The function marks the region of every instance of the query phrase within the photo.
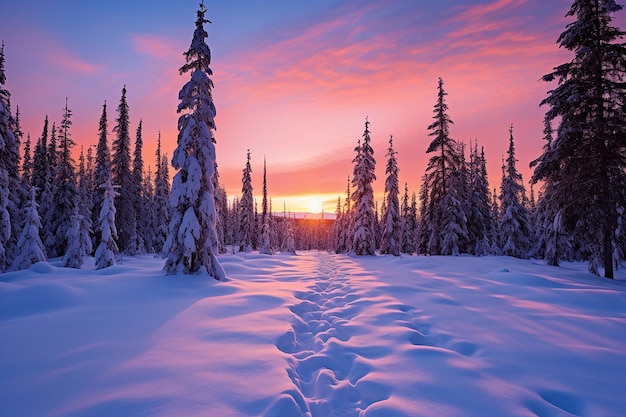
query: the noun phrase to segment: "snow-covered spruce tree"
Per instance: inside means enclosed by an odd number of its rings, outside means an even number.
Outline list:
[[[466,246],[468,238],[467,233],[467,222],[465,202],[465,198],[466,194],[463,194],[464,182],[461,170],[456,170],[450,178],[450,186],[442,201],[441,224],[444,226],[441,234],[441,246],[440,253],[443,255],[452,255],[457,256],[463,251]]]
[[[99,131],[94,170],[93,189],[92,221],[94,229],[94,238],[93,242],[96,247],[99,246],[101,240],[100,231],[100,226],[98,223],[104,197],[104,190],[102,186],[111,179],[111,156],[108,141],[107,104],[105,100],[102,112],[99,122],[98,133]]]
[[[386,199],[384,195],[383,199],[382,206],[380,210],[379,209],[378,201],[375,201],[374,209],[375,229],[374,227],[375,233],[375,249],[379,250],[381,246],[382,238],[383,225],[382,220],[383,215],[386,211]]]
[[[102,269],[110,266],[115,265],[115,254],[119,251],[115,241],[117,238],[117,232],[115,222],[116,209],[114,203],[116,192],[109,178],[101,186],[103,193],[103,199],[97,224],[98,225],[101,238],[95,253],[95,263],[96,269]]]
[[[220,183],[218,165],[216,160],[214,166],[214,175],[212,180],[214,189],[214,201],[216,212],[216,218],[215,227],[217,239],[217,252],[220,254],[226,253],[225,238],[225,233],[227,210],[227,194],[222,184]],[[215,136],[213,138],[215,142]]]
[[[50,169],[47,156],[48,146],[48,117],[46,114],[42,134],[38,139],[33,152],[33,162],[31,180],[31,184],[36,190],[36,199],[38,206],[40,203],[42,194],[46,184],[50,178]]]
[[[409,221],[410,211],[409,200],[408,183],[405,182],[404,188],[404,192],[402,196],[401,203],[401,227],[402,239],[401,252],[411,254],[414,250],[414,235],[415,231],[409,231],[410,225]]]
[[[490,205],[490,209],[492,221],[492,237],[491,241],[490,254],[495,255],[501,255],[501,249],[499,244],[500,234],[500,225],[501,215],[500,206],[498,200],[498,196],[496,188],[494,188],[490,195],[491,202]]]
[[[526,204],[530,214],[532,223],[534,225],[535,214],[536,208],[536,200],[534,188],[534,182],[533,184],[532,181],[529,184],[529,196],[527,201]]]
[[[468,252],[469,242],[469,237],[467,231],[467,216],[470,211],[469,196],[469,176],[465,159],[465,144],[461,142],[457,144],[457,152],[459,156],[459,164],[456,170],[453,171],[450,180],[450,186],[444,202],[443,216],[444,232],[442,239],[441,250],[441,255],[455,255]]]
[[[219,253],[226,253],[227,251],[226,244],[227,246],[227,240],[229,219],[228,198],[227,192],[223,185],[218,182],[218,187],[216,190],[216,201],[218,217],[216,228],[218,236],[218,247]]]
[[[8,265],[7,253],[6,252],[11,231],[10,217],[6,208],[8,204],[8,176],[5,169],[0,166],[0,272],[4,272]],[[4,151],[4,142],[0,135],[0,151]]]
[[[250,150],[247,151],[247,160],[242,177],[242,196],[239,202],[239,218],[240,222],[239,227],[239,252],[249,252],[253,250],[253,236],[255,232],[255,219],[253,193],[252,182],[251,175],[252,171],[250,162],[251,158]]]
[[[47,158],[47,162],[49,165],[50,174],[50,178],[49,182],[52,182],[57,173],[57,170],[59,162],[59,156],[60,150],[56,143],[58,138],[57,133],[59,133],[55,122],[53,122],[51,131],[50,140],[48,144]]]
[[[8,266],[15,255],[21,218],[20,213],[21,204],[19,196],[19,144],[21,133],[19,126],[19,119],[14,118],[11,113],[10,94],[4,87],[6,80],[5,67],[4,42],[0,47],[0,181],[0,203],[0,273]]]
[[[19,150],[23,137],[23,133],[21,129],[19,105],[14,116],[14,141],[9,141],[10,146],[5,146],[6,154],[2,156],[8,160],[8,166],[9,204],[7,208],[11,219],[11,235],[9,241],[7,256],[11,263],[19,253],[19,249],[17,245],[24,223],[24,202],[28,199],[27,190],[22,187],[20,172],[20,154]]]
[[[139,221],[141,229],[144,234],[144,242],[146,253],[157,253],[155,246],[157,222],[155,215],[154,183],[151,169],[149,165],[148,167],[146,175],[143,179],[143,193],[141,201],[141,215]]]
[[[494,209],[492,205],[492,198],[490,190],[487,169],[487,163],[483,146],[481,147],[480,162],[480,179],[477,188],[480,198],[485,200],[484,204],[486,204],[485,212],[484,215],[486,220],[486,229],[489,246],[488,253],[491,253],[491,248],[497,234],[496,226],[497,222],[494,216]],[[481,188],[486,186],[486,190]],[[497,204],[497,198],[495,198],[496,202]]]
[[[140,119],[136,132],[136,139],[133,153],[132,170],[131,174],[133,191],[133,212],[135,216],[135,222],[134,220],[135,229],[131,234],[131,239],[128,251],[131,254],[142,254],[146,253],[145,240],[145,231],[142,227],[142,203],[144,191],[143,190],[143,162],[142,151],[143,147],[142,130],[142,120]]]
[[[252,242],[252,250],[257,250],[259,247],[261,228],[260,218],[258,208],[258,202],[254,199],[254,213],[253,217],[254,219],[253,223]]]
[[[420,200],[419,219],[415,237],[416,253],[418,254],[429,255],[428,248],[428,243],[431,233],[431,228],[429,216],[430,213],[429,208],[429,198],[428,177],[426,173],[422,177],[422,181],[419,196]]]
[[[239,235],[240,233],[240,205],[238,196],[234,196],[231,203],[229,205],[229,210],[228,229],[227,227],[228,235],[228,243],[231,247],[231,253],[235,253],[239,248],[239,244],[241,240]]]
[[[41,202],[38,209],[42,223],[42,227],[40,229],[40,236],[48,257],[54,257],[58,256],[54,247],[54,237],[53,224],[52,220],[55,214],[54,199],[54,195],[51,182],[44,185],[44,191],[41,195]]]
[[[469,205],[467,201],[467,197],[469,193],[467,180],[468,178],[465,162],[464,153],[464,143],[458,143],[458,154],[460,158],[459,166],[452,173],[449,183],[448,191],[445,195],[443,202],[442,219],[442,223],[444,227],[442,234],[441,251],[441,255],[452,255],[457,256],[461,253],[467,251],[468,242],[467,221],[467,214],[469,210]]]
[[[40,218],[42,222],[42,226],[40,230],[40,235],[48,257],[53,258],[62,255],[57,253],[55,242],[54,220],[56,216],[56,209],[54,201],[56,191],[54,187],[58,161],[56,142],[56,124],[53,122],[51,132],[50,139],[46,153],[46,162],[48,169],[46,180],[40,197],[39,208]]]
[[[397,165],[396,152],[393,148],[393,136],[389,137],[389,147],[387,153],[386,179],[385,186],[386,199],[385,210],[382,216],[382,234],[380,254],[391,254],[395,256],[399,256],[402,248],[402,227],[399,202],[399,185],[398,174],[399,170]]]
[[[91,227],[91,220],[80,214],[77,206],[75,212],[71,219],[72,221],[71,226],[67,233],[68,239],[68,247],[64,255],[62,260],[64,267],[75,268],[79,269],[82,266],[85,256],[92,252]]]
[[[27,269],[34,264],[38,262],[46,261],[46,256],[44,247],[39,236],[39,229],[41,225],[40,219],[37,210],[37,205],[35,199],[35,188],[29,188],[30,196],[25,208],[25,223],[17,244],[20,251],[18,255],[13,262],[12,267],[13,270],[20,270]]]
[[[3,88],[6,81],[4,66],[4,42],[0,48],[0,272],[4,272],[8,265],[7,250],[11,233],[11,219],[7,208],[9,205],[9,149],[15,140],[14,132],[15,124],[14,120],[10,112],[10,94],[7,90]]]
[[[72,149],[75,145],[70,133],[70,128],[72,124],[71,119],[72,112],[68,109],[67,98],[64,110],[59,138],[59,143],[58,162],[52,187],[53,193],[53,201],[54,213],[51,220],[54,239],[50,248],[46,247],[52,257],[64,255],[69,246],[70,242],[68,233],[72,228],[73,222],[72,217],[76,214],[76,210],[78,202],[78,191],[74,166],[76,166],[72,156]]]
[[[133,234],[135,233],[136,227],[135,223],[136,217],[134,210],[134,191],[131,168],[131,146],[129,116],[129,108],[126,96],[127,90],[124,84],[120,101],[117,110],[118,113],[117,124],[112,130],[116,134],[116,138],[112,144],[112,158],[111,169],[113,182],[119,191],[115,201],[115,205],[117,210],[116,219],[116,227],[118,231],[118,246],[121,251],[125,252],[131,248]]]
[[[491,245],[492,222],[489,191],[489,186],[487,177],[486,162],[483,148],[479,154],[478,150],[478,144],[475,140],[474,146],[470,151],[470,171],[469,198],[470,210],[468,214],[468,233],[471,246],[469,252],[478,256],[483,256],[489,254]]]
[[[351,186],[350,188],[351,181],[348,175],[347,181],[346,196],[344,202],[343,210],[340,218],[336,220],[337,232],[337,240],[335,249],[335,253],[345,253],[350,251],[352,242],[353,212],[353,207],[351,204]]]
[[[27,139],[24,146],[24,155],[22,161],[21,175],[20,182],[20,188],[26,193],[26,197],[24,201],[24,205],[28,204],[28,200],[30,197],[30,189],[32,185],[31,181],[32,177],[32,168],[33,166],[31,154],[31,138],[29,133]]]
[[[338,254],[337,249],[339,245],[340,229],[340,224],[342,221],[342,215],[341,198],[339,195],[335,212],[335,218],[329,231],[330,245],[329,243],[330,248],[328,248]]]
[[[501,186],[501,192],[500,196],[501,204],[500,233],[500,246],[502,251],[502,255],[515,257],[524,259],[528,258],[531,248],[531,237],[533,234],[530,217],[528,210],[524,204],[525,198],[525,189],[523,183],[521,174],[517,171],[513,133],[513,126],[511,125],[510,129],[509,148],[507,152],[507,157],[503,180]]]
[[[437,102],[434,107],[433,114],[434,122],[428,126],[429,134],[433,138],[426,152],[433,155],[429,159],[422,188],[429,192],[420,234],[420,244],[426,243],[426,254],[443,254],[442,247],[444,233],[456,233],[463,229],[463,225],[457,224],[461,229],[451,226],[446,230],[446,221],[463,221],[459,215],[447,215],[448,210],[457,210],[462,209],[458,196],[450,195],[453,186],[452,179],[459,167],[461,160],[456,141],[449,136],[449,126],[453,123],[447,113],[448,107],[445,101],[447,94],[443,88],[443,80],[439,77]],[[460,236],[449,236],[447,238],[447,249],[454,249],[449,245],[453,242],[459,242]],[[422,204],[426,203],[422,199]]]
[[[80,216],[79,223],[81,227],[81,231],[89,230],[89,233],[92,233],[92,218],[91,218],[93,206],[93,175],[92,170],[85,160],[83,149],[81,146],[81,152],[79,158],[78,187],[78,210],[77,214]],[[85,253],[90,254],[92,253],[93,242],[90,242]]]
[[[572,245],[570,241],[570,235],[564,233],[563,217],[560,213],[560,208],[555,203],[555,201],[548,198],[540,198],[535,210],[535,243],[533,251],[537,256],[546,260],[549,265],[558,266],[561,259],[571,259],[571,253]],[[553,139],[553,130],[550,118],[546,117],[544,120],[544,137],[545,143],[543,148],[545,153],[552,145]],[[558,187],[558,183],[550,181],[546,181],[542,184],[541,195],[555,195],[554,187]],[[529,163],[531,167],[535,167],[541,162],[541,157]]]
[[[411,201],[409,211],[409,216],[406,222],[411,225],[406,229],[412,232],[412,239],[410,240],[413,246],[411,252],[406,252],[408,253],[417,252],[417,235],[419,224],[417,197],[416,193],[412,191],[411,197]]]
[[[369,127],[369,122],[366,118],[365,125],[365,130],[363,134],[363,142],[356,148],[357,154],[353,162],[355,163],[352,184],[354,188],[352,199],[354,202],[355,209],[352,242],[352,249],[356,255],[375,255],[375,246],[376,220],[374,210],[374,201],[372,185],[376,178],[375,173],[375,166],[374,151],[371,145],[371,141]]]
[[[265,254],[272,255],[273,253],[270,235],[271,234],[270,225],[270,216],[268,212],[267,187],[267,183],[266,160],[264,157],[263,184],[262,216],[261,221],[261,242],[260,253]]]
[[[161,150],[161,135],[159,131],[157,142],[156,157],[156,170],[154,184],[154,207],[156,223],[155,226],[155,235],[154,248],[156,252],[164,256],[168,255],[163,251],[168,234],[168,229],[171,216],[171,211],[169,203],[170,194],[169,173],[169,164],[166,155],[162,155]]]
[[[590,261],[589,270],[599,275],[599,268],[604,266],[604,277],[613,278],[613,242],[617,226],[618,208],[626,205],[626,117],[625,110],[626,45],[621,41],[626,33],[611,24],[613,15],[624,7],[613,0],[575,0],[567,14],[575,19],[558,38],[559,47],[574,52],[572,61],[559,65],[542,79],[550,83],[556,80],[558,84],[541,103],[550,107],[546,115],[550,120],[560,119],[555,139],[544,152],[534,170],[533,181],[542,181],[555,185],[541,197],[547,200],[550,207],[558,208],[564,232],[571,235],[581,247],[581,253]]]
[[[270,241],[272,246],[272,250],[276,250],[279,246],[278,245],[278,237],[279,233],[276,218],[273,213],[273,201],[271,197],[269,199],[269,205],[268,228],[270,237]]]
[[[186,62],[180,69],[181,74],[191,72],[191,78],[183,87],[179,94],[180,103],[177,112],[185,112],[179,119],[178,145],[173,155],[172,166],[179,171],[175,174],[172,187],[171,204],[173,212],[167,244],[168,256],[164,269],[169,274],[205,274],[219,280],[225,279],[225,273],[217,258],[218,251],[214,180],[216,161],[215,141],[212,133],[216,128],[214,120],[216,112],[212,97],[213,84],[210,78],[212,71],[209,66],[211,58],[210,50],[205,41],[208,35],[203,25],[210,22],[205,18],[206,8],[202,2],[198,10],[195,30],[190,48],[185,54]]]
[[[285,243],[282,252],[296,255],[295,232],[295,221],[290,218],[284,223],[285,229]]]

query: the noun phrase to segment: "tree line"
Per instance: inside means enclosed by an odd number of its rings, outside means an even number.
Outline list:
[[[212,96],[212,83],[204,4],[199,6],[193,39],[179,73],[192,73],[180,92],[178,142],[170,164],[176,171],[170,190],[168,157],[162,153],[159,140],[155,160],[156,173],[145,170],[142,155],[142,122],[138,122],[133,153],[125,85],[117,109],[112,146],[108,146],[108,117],[104,102],[95,157],[91,147],[80,153],[78,164],[72,159],[71,114],[67,101],[59,124],[46,120],[32,151],[28,134],[21,153],[22,134],[18,107],[13,115],[4,70],[4,43],[0,54],[0,271],[25,268],[45,258],[63,256],[63,265],[79,268],[85,254],[95,254],[97,269],[113,265],[117,251],[128,254],[159,253],[167,258],[164,269],[168,273],[205,273],[218,279],[225,277],[216,255],[221,252],[258,250],[264,254],[301,249],[323,249],[359,255],[388,254],[459,255],[506,255],[520,258],[539,257],[556,266],[561,260],[587,260],[591,272],[613,278],[614,270],[626,256],[626,82],[626,46],[620,41],[626,33],[611,25],[612,16],[623,8],[613,0],[575,0],[566,16],[575,18],[557,40],[559,46],[573,52],[572,60],[553,69],[543,80],[558,83],[540,104],[548,107],[544,122],[544,145],[541,155],[530,164],[534,169],[529,193],[517,168],[513,124],[509,129],[507,155],[503,160],[500,191],[489,187],[484,151],[476,141],[465,144],[450,136],[451,121],[442,77],[438,82],[432,122],[427,128],[431,141],[425,152],[430,155],[418,195],[399,189],[397,155],[390,136],[386,155],[385,192],[380,210],[374,200],[375,161],[367,118],[363,134],[357,144],[343,204],[339,196],[334,221],[311,221],[274,213],[267,193],[266,166],[264,161],[262,209],[260,215],[252,193],[250,150],[243,171],[241,196],[230,200],[219,180],[214,136],[216,111]],[[536,198],[533,185],[540,186]]]

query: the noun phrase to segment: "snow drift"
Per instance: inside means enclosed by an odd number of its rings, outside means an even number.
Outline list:
[[[353,257],[309,251],[298,255],[228,255],[219,257],[230,280],[223,283],[192,276],[163,276],[162,261],[148,256],[124,259],[123,264],[95,271],[93,259],[80,271],[39,262],[28,270],[0,275],[0,416],[91,416],[114,415],[153,416],[443,416],[619,416],[626,408],[626,398],[622,382],[626,367],[626,287],[622,271],[615,282],[590,275],[583,264],[570,264],[561,268],[505,257]]]

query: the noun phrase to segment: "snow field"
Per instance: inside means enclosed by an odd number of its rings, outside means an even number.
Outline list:
[[[163,276],[163,260],[148,256],[124,259],[123,264],[95,271],[92,258],[81,271],[40,263],[27,270],[0,275],[0,416],[90,416],[113,415],[154,416],[263,416],[267,417],[320,416],[621,416],[626,405],[622,379],[626,369],[626,276],[622,271],[615,282],[587,274],[585,264],[571,264],[561,268],[505,257],[353,257],[306,251],[297,255],[226,255],[219,258],[230,280],[224,283],[190,276]]]

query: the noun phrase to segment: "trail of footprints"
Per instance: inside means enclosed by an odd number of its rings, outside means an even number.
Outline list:
[[[407,342],[417,346],[430,346],[448,349],[466,356],[473,356],[478,348],[470,343],[456,341],[447,334],[431,332],[431,326],[416,317],[418,311],[409,306],[393,302],[381,303],[380,298],[376,299],[359,293],[351,286],[349,272],[337,265],[333,256],[320,253],[318,273],[308,291],[296,293],[296,297],[300,302],[289,307],[294,316],[292,328],[278,339],[276,345],[278,349],[289,355],[287,373],[297,389],[287,393],[297,405],[302,415],[314,417],[357,416],[371,405],[389,398],[392,388],[367,376],[372,369],[367,360],[380,358],[393,354],[389,344],[379,340],[371,340],[371,345],[352,345],[349,340],[362,330],[361,326],[351,325],[352,321],[357,319],[369,308],[383,309],[370,324],[377,326],[399,326],[409,329]],[[416,367],[420,364],[409,364]]]

